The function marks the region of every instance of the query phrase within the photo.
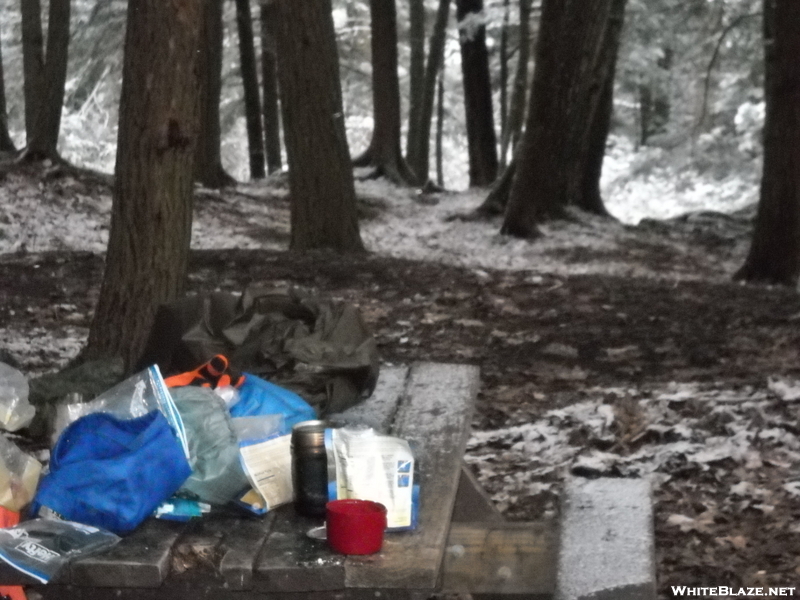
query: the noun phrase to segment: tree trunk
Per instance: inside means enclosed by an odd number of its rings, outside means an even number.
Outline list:
[[[420,117],[424,95],[425,65],[425,0],[409,0],[409,42],[410,50],[409,73],[409,103],[408,126],[406,145],[407,160],[419,143],[418,138],[420,131]]]
[[[520,0],[519,15],[520,21],[518,38],[519,42],[518,55],[509,105],[509,113],[506,126],[501,137],[501,161],[505,161],[510,147],[513,151],[519,141],[524,121],[529,74],[529,63],[531,43],[530,25],[531,5],[531,0]]]
[[[591,207],[595,212],[606,214],[599,197],[586,201],[581,195],[591,187],[591,179],[599,176],[599,168],[591,159],[599,146],[598,137],[609,125],[604,124],[609,78],[613,78],[616,50],[624,12],[625,0],[544,0],[536,54],[536,64],[526,127],[517,156],[518,166],[511,188],[502,232],[521,237],[534,237],[538,234],[536,223],[549,219],[565,217],[566,206]]]
[[[499,178],[495,181],[483,203],[475,210],[474,217],[480,218],[487,217],[493,217],[504,213],[508,204],[508,200],[516,168],[517,160],[515,155],[512,159]]]
[[[430,147],[430,134],[436,89],[436,84],[439,73],[442,69],[447,26],[449,15],[450,0],[439,0],[436,18],[429,42],[429,50],[425,73],[421,104],[414,147],[409,145],[407,158],[409,166],[415,175],[418,184],[423,185],[427,182],[429,173]]]
[[[193,176],[193,162],[200,118],[201,77],[198,71],[198,55],[203,8],[203,1],[129,0],[123,69],[117,155],[110,231],[104,278],[84,357],[122,356],[128,370],[135,364],[142,350],[157,307],[178,297],[184,286],[191,235]]]
[[[9,134],[4,79],[4,73],[2,57],[2,48],[0,44],[0,151],[11,152],[16,152],[16,148]]]
[[[667,46],[662,57],[657,60],[657,76],[651,77],[649,81],[639,86],[640,137],[639,143],[646,146],[651,136],[665,133],[670,118],[671,106],[668,92],[665,86],[671,68],[673,53]]]
[[[357,166],[373,166],[377,173],[398,184],[413,184],[416,178],[409,168],[401,152],[401,119],[398,68],[396,13],[395,0],[370,0],[373,101],[373,112],[374,124],[372,140],[367,150],[352,162]]]
[[[443,134],[444,112],[444,68],[443,66],[439,76],[438,89],[438,100],[436,128],[436,161],[437,183],[440,188],[444,188],[443,151]]]
[[[499,166],[496,135],[494,128],[491,85],[483,10],[483,0],[456,0],[459,35],[461,48],[469,161],[470,187],[485,186],[490,184],[496,179]]]
[[[44,59],[44,44],[41,19],[41,6],[39,0],[21,0],[21,19],[23,55],[23,65],[24,77],[23,88],[25,104],[25,123],[27,144],[32,138],[39,109],[45,90]]]
[[[329,248],[340,251],[356,251],[363,250],[358,228],[353,177],[345,131],[337,49],[330,0],[299,2],[295,0],[273,0],[276,13],[275,29],[280,97],[289,172],[291,203],[291,249],[300,251],[318,248]]]
[[[261,5],[260,11],[261,29],[262,69],[263,108],[266,159],[268,172],[273,173],[282,169],[282,163],[280,133],[280,119],[277,78],[277,64],[274,29],[274,6],[270,3]]]
[[[44,69],[44,95],[39,103],[32,136],[28,140],[28,144],[25,153],[28,158],[38,159],[49,158],[57,158],[57,147],[65,87],[68,58],[70,13],[70,0],[50,0],[46,54]]]
[[[504,0],[503,5],[503,20],[501,28],[500,37],[499,59],[500,65],[500,121],[501,140],[505,133],[507,128],[508,98],[507,90],[508,82],[508,36],[509,24],[510,4],[509,0]],[[500,166],[505,167],[505,157],[502,153],[500,156]]]
[[[800,54],[800,4],[795,0],[764,0],[765,90],[766,116],[764,127],[764,156],[759,205],[750,250],[745,263],[734,278],[750,281],[759,281],[796,286],[800,272],[800,65],[797,59]]]
[[[265,164],[258,79],[251,11],[249,0],[235,0],[237,16],[237,23],[239,38],[241,73],[243,84],[246,121],[250,162],[251,179],[261,179],[265,177]]]
[[[217,189],[230,184],[235,181],[223,168],[221,158],[221,129],[220,124],[221,76],[223,57],[223,0],[208,0],[204,6],[202,41],[199,51],[200,73],[205,79],[204,92],[201,98],[201,110],[200,133],[198,137],[194,166],[194,180],[207,187]]]

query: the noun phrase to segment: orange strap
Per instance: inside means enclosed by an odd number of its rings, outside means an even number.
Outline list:
[[[191,385],[203,387],[214,388],[228,386],[239,387],[244,380],[243,376],[230,370],[228,359],[223,355],[219,354],[194,370],[172,376],[166,378],[165,382],[168,387],[177,387]]]

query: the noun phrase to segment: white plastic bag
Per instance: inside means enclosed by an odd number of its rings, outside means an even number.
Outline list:
[[[9,431],[16,431],[30,424],[35,414],[35,409],[28,400],[29,390],[28,383],[22,373],[7,364],[0,362],[0,426]]]

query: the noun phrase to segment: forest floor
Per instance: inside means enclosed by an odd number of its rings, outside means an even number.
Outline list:
[[[559,489],[566,476],[649,476],[654,486],[659,591],[662,598],[672,597],[670,586],[792,586],[800,576],[800,296],[792,289],[734,284],[729,277],[746,253],[753,209],[730,215],[704,213],[631,227],[583,218],[547,229],[544,241],[524,242],[492,239],[502,252],[524,243],[530,267],[498,270],[485,265],[460,266],[437,261],[411,260],[376,252],[364,255],[297,254],[273,249],[197,249],[192,252],[189,289],[239,291],[252,282],[301,286],[324,297],[357,304],[376,335],[383,361],[396,363],[425,360],[478,364],[483,379],[466,458],[498,506],[509,519],[557,518]],[[84,340],[102,276],[102,254],[63,245],[33,252],[23,247],[0,255],[0,357],[31,375],[59,368]],[[196,214],[285,243],[287,204],[285,193],[265,193],[252,184],[225,192],[198,192]],[[8,174],[0,192],[6,199],[39,197],[73,215],[78,202],[93,202],[107,212],[108,183],[101,179],[41,174],[30,170]],[[389,236],[388,213],[396,212],[398,203],[362,186],[360,203],[367,233],[384,219],[383,235]],[[430,210],[454,200],[445,197],[409,200],[402,210]],[[239,208],[254,197],[272,207],[271,219]]]

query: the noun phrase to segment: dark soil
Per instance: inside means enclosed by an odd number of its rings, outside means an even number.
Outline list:
[[[383,360],[396,363],[424,360],[475,364],[481,368],[482,385],[473,426],[479,430],[524,423],[552,408],[573,403],[593,386],[640,386],[672,381],[692,381],[730,387],[751,385],[763,387],[767,375],[800,375],[800,298],[794,290],[724,283],[692,282],[600,276],[543,276],[525,272],[487,272],[373,256],[344,256],[232,250],[193,252],[189,277],[189,291],[222,290],[239,291],[251,283],[298,285],[324,296],[357,304],[377,337]],[[663,597],[670,597],[669,585],[790,585],[800,572],[800,535],[787,532],[787,524],[800,517],[800,501],[786,497],[770,511],[718,513],[703,530],[682,531],[666,524],[667,516],[677,512],[703,513],[703,493],[713,493],[714,474],[696,474],[657,494],[656,519],[659,586]],[[88,253],[0,255],[0,328],[21,323],[50,332],[66,326],[88,327],[102,274],[102,257]],[[543,503],[521,500],[506,511],[510,519],[533,519],[542,517]],[[637,247],[637,259],[657,270],[675,257]],[[781,486],[781,481],[771,481],[765,472],[764,485]],[[608,350],[618,350],[617,359],[610,360]]]

